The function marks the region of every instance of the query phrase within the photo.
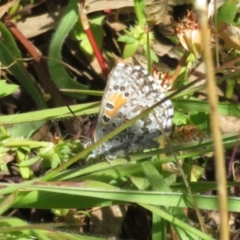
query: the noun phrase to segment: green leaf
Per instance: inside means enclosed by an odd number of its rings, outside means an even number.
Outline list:
[[[158,61],[158,57],[152,49],[150,47],[150,59],[155,62],[158,63],[159,59]],[[143,45],[144,52],[147,57],[148,47],[149,47],[147,43]]]
[[[76,40],[80,41],[79,45],[81,50],[82,51],[87,55],[91,56],[93,55],[93,51],[92,47],[84,30],[80,22],[77,22],[74,27],[71,33]],[[95,14],[94,16],[91,16],[91,18],[89,21],[91,24],[90,29],[91,27],[91,31],[98,47],[99,48],[101,48],[103,39],[103,29],[102,27],[103,21],[105,17],[104,15]]]
[[[87,39],[87,36],[84,30],[82,25],[81,25],[79,21],[77,21],[73,28],[71,32],[71,34],[76,40],[81,41]]]
[[[29,167],[38,161],[39,161],[40,157],[39,159],[39,156],[35,156],[37,157],[34,157],[25,161],[20,162],[18,165],[20,167]]]
[[[30,122],[26,122],[24,123],[7,126],[6,126],[8,134],[13,138],[18,138],[27,137],[27,138],[31,136],[33,133],[34,132],[40,128],[40,127],[46,123],[46,121],[32,121]]]
[[[6,80],[0,80],[0,98],[4,97],[11,94],[16,91],[19,87],[18,85],[12,84],[6,84]]]
[[[130,36],[124,35],[120,36],[117,40],[117,41],[122,42],[126,42],[128,37]]]
[[[94,25],[97,25],[102,26],[104,22],[105,18],[105,17],[106,16],[101,13],[96,13],[92,15],[91,16],[89,20],[90,23]]]
[[[126,45],[123,52],[123,57],[124,59],[129,57],[132,56],[133,56],[133,55],[136,51],[138,47],[138,43],[136,40],[134,43],[130,44],[126,44]]]
[[[28,168],[30,167],[20,167],[19,165],[19,168],[22,178],[26,180],[30,178],[31,172],[32,171]]]
[[[136,42],[137,41],[134,37],[125,35],[124,35],[118,38],[119,43],[120,42],[125,42],[129,44],[132,44]]]
[[[163,177],[157,170],[150,161],[146,161],[142,163],[141,162],[142,168],[146,176],[149,181],[153,191],[159,191],[167,193],[169,193],[173,192],[171,188],[167,185]],[[175,217],[179,219],[180,219],[186,223],[189,222],[182,209],[180,208],[170,208],[162,207],[163,210],[169,213],[175,218]],[[179,226],[175,226],[173,223],[173,226],[179,237],[182,239],[186,238],[183,229],[179,228]],[[159,225],[164,223],[164,219],[160,218],[158,222]],[[198,239],[197,236],[192,235],[194,236],[191,236],[191,239]],[[160,209],[159,205],[159,207],[155,206]]]
[[[44,148],[40,149],[39,154],[40,157],[44,159],[52,159],[52,158],[55,153],[54,146],[51,142],[48,147],[49,148]]]
[[[191,123],[199,129],[202,130],[206,130],[209,126],[209,114],[207,114],[204,112],[197,112],[199,113],[194,113],[190,115],[190,119]]]
[[[156,55],[154,51],[150,48],[150,56],[152,60],[153,61],[157,63],[159,62],[158,56]]]
[[[104,32],[102,26],[96,24],[92,24],[91,27],[92,33],[95,41],[99,49],[103,48],[102,47],[103,37]]]
[[[93,50],[91,45],[88,39],[86,38],[82,40],[79,45],[80,49],[86,54],[91,56],[93,54]]]
[[[228,1],[218,9],[217,18],[219,22],[224,22],[228,24],[231,24],[233,21],[236,14],[237,9],[236,4],[230,1]]]
[[[8,30],[3,23],[0,22],[0,29],[1,33],[0,48],[1,49],[0,54],[0,62],[5,66],[9,66],[8,69],[21,84],[27,91],[28,93],[32,98],[39,109],[43,109],[47,107],[46,103],[42,95],[34,85],[32,80],[24,66],[22,61],[20,60],[22,57],[17,45],[14,39]]]
[[[173,120],[174,124],[178,126],[180,125],[184,125],[188,123],[189,117],[189,116],[184,113],[177,111],[174,113],[174,118]]]
[[[48,59],[49,57],[48,65],[50,74],[52,79],[58,88],[74,89],[78,89],[80,90],[84,89],[88,89],[88,86],[84,85],[73,80],[69,75],[65,69],[62,63],[61,49],[64,42],[70,31],[73,27],[78,18],[78,11],[77,0],[70,0],[65,10],[64,15],[55,33],[50,45],[49,54]],[[70,93],[66,93],[66,95],[79,100],[82,100],[86,98],[86,95],[80,94]]]
[[[58,154],[56,153],[54,153],[52,157],[51,166],[52,169],[54,169],[59,166],[59,165],[61,162],[61,161]]]

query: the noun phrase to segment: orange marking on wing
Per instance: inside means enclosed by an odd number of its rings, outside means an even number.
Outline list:
[[[116,113],[120,108],[121,107],[126,103],[127,99],[128,98],[124,98],[122,94],[118,94],[114,93],[115,94],[109,94],[108,99],[107,98],[106,102],[109,102],[114,104],[114,109],[109,109],[105,108],[104,114],[107,114],[110,118],[114,117]]]

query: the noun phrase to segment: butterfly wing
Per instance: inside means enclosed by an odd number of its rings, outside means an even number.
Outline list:
[[[145,148],[151,147],[152,141],[154,138],[166,135],[170,135],[172,131],[172,120],[174,113],[172,104],[170,100],[166,100],[160,105],[155,108],[152,112],[136,122],[136,123],[132,125],[127,129],[125,134],[124,142],[126,142],[130,145],[135,146],[139,145],[139,149],[136,151],[139,151]],[[122,110],[124,113],[123,118],[125,122],[137,116],[147,109],[148,109],[165,98],[165,94],[153,91],[145,95],[141,98],[137,98],[129,99],[126,105],[132,106]]]
[[[98,118],[97,125],[94,136],[95,142],[111,131],[112,127],[111,126],[113,122],[112,120],[116,117],[116,114],[120,115],[122,106],[124,106],[129,99],[135,98],[140,96],[146,94],[151,91],[157,91],[158,88],[156,83],[152,76],[148,74],[148,72],[139,66],[133,66],[127,65],[123,63],[118,63],[112,70],[109,75],[107,84],[104,95],[102,101]]]
[[[118,63],[115,68],[111,71],[102,101],[100,111],[94,136],[94,140],[97,141],[124,123],[137,116],[145,110],[165,98],[165,94],[160,92],[159,93],[159,88],[152,76],[148,74],[148,72],[139,66],[130,66],[122,63]],[[153,112],[141,119],[121,133],[104,143],[93,151],[93,156],[99,155],[103,155],[109,159],[113,159],[118,155],[125,155],[126,153],[139,151],[151,147],[156,147],[157,145],[153,138],[161,136],[163,131],[169,135],[172,129],[173,107],[170,100],[167,100],[159,106],[155,108]]]
[[[154,139],[162,136],[169,135],[172,130],[172,120],[174,112],[173,109],[172,104],[170,100],[166,100],[164,103],[154,109],[154,111],[138,121],[122,132],[102,145],[99,150],[101,154],[106,156],[110,159],[114,156],[126,155],[126,153],[132,153],[137,151],[141,151],[144,149],[156,147],[160,144]],[[120,108],[116,115],[112,120],[112,124],[109,128],[110,132],[124,123],[132,119],[140,114],[145,110],[149,108],[158,102],[160,102],[166,96],[162,93],[154,92],[150,92],[149,94],[141,97],[132,98],[128,100],[126,104]],[[117,116],[121,115],[121,117]]]

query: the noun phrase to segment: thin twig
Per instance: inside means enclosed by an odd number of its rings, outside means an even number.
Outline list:
[[[108,73],[109,73],[107,66],[106,66],[102,55],[96,43],[96,41],[92,33],[89,22],[87,17],[86,12],[83,6],[82,1],[78,1],[82,4],[79,4],[79,16],[84,30],[92,47],[94,53],[102,70],[105,77],[108,77]]]

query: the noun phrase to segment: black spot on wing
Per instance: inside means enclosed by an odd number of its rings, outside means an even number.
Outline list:
[[[111,109],[111,110],[114,109],[114,105],[110,103],[106,103],[106,108]]]
[[[106,115],[102,115],[104,116],[102,118],[104,123],[109,123],[111,119],[111,118]]]

